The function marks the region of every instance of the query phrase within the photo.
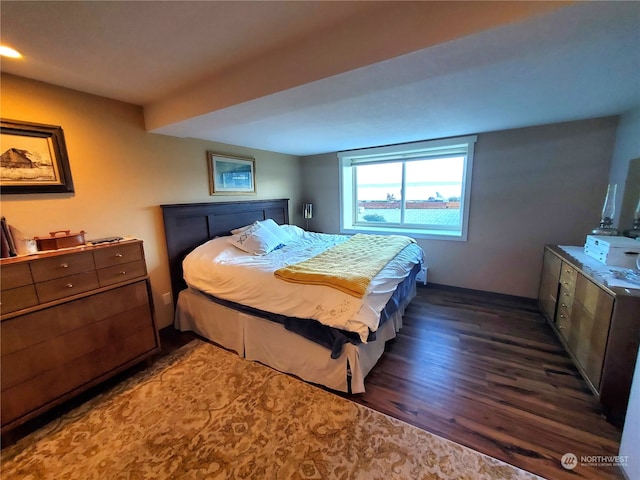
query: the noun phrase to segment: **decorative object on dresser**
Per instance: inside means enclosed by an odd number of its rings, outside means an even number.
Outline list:
[[[604,412],[610,422],[620,426],[624,423],[632,378],[640,340],[640,288],[613,275],[610,268],[585,254],[581,247],[546,246],[544,253],[543,267],[539,293],[539,305],[543,314],[555,332],[594,394],[598,396]]]
[[[584,247],[584,252],[589,256],[597,260],[601,263],[609,266],[629,268],[634,268],[636,264],[636,260],[640,254],[640,243],[629,238],[625,237],[608,236],[588,235]]]
[[[639,198],[634,214],[633,225],[631,229],[624,231],[624,235],[627,237],[636,239],[640,238],[640,198]]]
[[[88,240],[88,243],[94,245],[102,244],[107,243],[115,243],[123,240],[124,238],[125,237],[117,236],[112,236],[110,237],[103,237],[95,239]]]
[[[610,184],[608,187],[601,215],[601,219],[599,227],[593,230],[591,234],[598,235],[606,235],[615,236],[619,234],[618,230],[613,227],[613,222],[615,215],[615,207],[617,184]]]
[[[62,193],[73,193],[74,190],[63,131],[60,126],[39,124],[13,120],[1,119],[0,124],[0,190],[1,194]]]
[[[60,230],[58,231],[50,232],[48,237],[34,237],[39,251],[56,250],[64,248],[76,247],[86,244],[85,237],[85,233],[84,229],[77,233],[72,234],[70,230]]]
[[[154,316],[142,240],[129,240],[121,243],[81,247],[1,260],[0,264],[1,284],[1,308],[0,325],[1,347],[1,420],[2,434],[159,351],[159,338]]]
[[[6,219],[3,215],[0,219],[0,229],[1,257],[2,258],[12,257],[17,255],[16,247],[10,227],[6,221]]]

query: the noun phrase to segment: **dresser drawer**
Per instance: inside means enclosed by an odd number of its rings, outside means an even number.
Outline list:
[[[555,283],[557,283],[560,276],[561,269],[562,265],[562,261],[554,254],[550,252],[546,251],[543,258],[543,271],[551,277],[555,279]]]
[[[559,308],[563,308],[569,313],[571,312],[571,308],[573,303],[574,295],[573,290],[570,290],[564,286],[561,286],[559,292],[558,298],[558,302]]]
[[[84,321],[86,325],[73,329],[68,329],[56,336],[52,335],[41,344],[33,344],[27,347],[2,356],[2,364],[0,370],[2,374],[1,383],[1,389],[5,391],[51,370],[54,365],[68,365],[66,376],[71,376],[75,368],[72,363],[92,354],[96,355],[100,349],[119,344],[118,340],[126,338],[142,330],[147,332],[147,343],[155,340],[153,325],[150,319],[148,304],[134,309],[118,313],[98,322],[90,322],[92,310],[92,298],[79,300],[85,304]],[[95,363],[101,368],[111,369],[111,365],[107,366],[100,362],[95,357],[88,360]]]
[[[613,308],[614,301],[613,297],[600,288],[595,284],[581,275],[580,275],[576,283],[576,289],[575,296],[580,302],[591,316],[600,316],[606,318],[610,318]]]
[[[98,269],[98,275],[99,283],[102,287],[114,284],[138,277],[142,277],[146,275],[146,270],[144,261],[141,260],[122,264],[106,268]]]
[[[94,270],[89,272],[81,273],[39,283],[36,283],[36,289],[40,302],[44,303],[55,300],[92,290],[99,287],[97,275]]]
[[[30,307],[38,304],[38,299],[35,288],[33,284],[23,286],[7,290],[2,290],[1,294],[0,313],[5,314],[10,313],[21,309]]]
[[[577,272],[573,267],[563,262],[560,277],[560,284],[565,287],[569,290],[573,290],[576,284]]]
[[[570,341],[570,335],[572,334],[571,327],[571,316],[567,309],[559,306],[556,316],[556,326],[561,335],[568,344]]]
[[[31,271],[28,264],[24,263],[16,264],[3,266],[0,269],[0,288],[3,290],[11,289],[27,285],[32,283]]]
[[[132,262],[138,260],[142,260],[143,256],[140,244],[136,243],[134,244],[122,244],[94,251],[95,266],[99,269],[111,266]]]
[[[35,282],[42,282],[50,280],[93,270],[95,269],[92,252],[81,252],[72,254],[52,257],[32,262],[31,267],[33,278]]]
[[[136,283],[106,291],[96,295],[82,298],[29,313],[3,321],[1,325],[0,346],[0,353],[3,359],[8,355],[21,350],[31,349],[35,352],[45,344],[56,338],[67,335],[71,332],[89,328],[94,324],[111,317],[119,316],[123,312],[134,311],[149,304],[147,282],[143,280]],[[5,368],[4,364],[0,360],[0,368]],[[4,380],[0,375],[0,381]]]
[[[20,423],[20,417],[30,417],[34,414],[61,402],[69,392],[85,390],[97,382],[112,376],[124,367],[133,365],[160,349],[154,338],[154,328],[151,324],[147,329],[138,331],[123,339],[117,334],[110,343],[66,363],[52,362],[49,369],[26,381],[4,390],[0,418],[4,426],[12,422]]]

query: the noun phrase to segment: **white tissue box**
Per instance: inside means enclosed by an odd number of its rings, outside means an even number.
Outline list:
[[[606,265],[628,268],[635,268],[637,258],[640,253],[640,243],[630,238],[615,236],[608,236],[588,235],[584,248],[586,254]]]

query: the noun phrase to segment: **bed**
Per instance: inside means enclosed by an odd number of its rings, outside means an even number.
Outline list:
[[[316,248],[316,241],[343,243],[343,238],[306,232],[296,226],[289,226],[288,199],[252,201],[162,205],[171,279],[176,308],[174,326],[181,331],[192,331],[246,358],[338,391],[354,393],[364,392],[364,379],[383,353],[386,341],[394,338],[401,327],[404,311],[416,293],[415,277],[420,269],[422,259],[415,252],[398,254],[389,265],[392,273],[375,277],[363,298],[352,305],[353,294],[340,296],[324,293],[332,289],[325,286],[298,285],[269,277],[268,268],[291,263],[290,257],[295,256],[293,248],[304,250],[300,245]],[[229,282],[212,274],[209,279],[204,266],[213,257],[223,256],[226,262],[243,264],[252,260],[227,242],[231,238],[239,238],[241,231],[229,238],[231,231],[260,222],[261,227],[273,221],[293,240],[281,243],[267,255],[261,256],[258,263],[269,264],[261,274],[264,281],[282,282],[269,296],[275,298],[268,308],[260,308],[263,304],[251,305],[251,297],[245,302],[244,292],[234,295]],[[336,300],[344,311],[358,312],[359,318],[340,323],[336,308],[327,308],[328,313],[322,312],[324,303]],[[289,299],[319,299],[311,310],[301,303],[291,305]],[[396,286],[389,288],[388,276],[396,276]],[[281,288],[294,289],[277,299]],[[240,278],[261,277],[244,273]],[[370,313],[372,309],[380,311],[374,318]],[[372,326],[363,331],[362,323]]]

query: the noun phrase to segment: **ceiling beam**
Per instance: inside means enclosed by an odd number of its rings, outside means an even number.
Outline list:
[[[152,132],[169,125],[325,78],[476,33],[550,12],[574,3],[570,1],[542,2],[497,1],[477,2],[428,1],[424,2],[372,2],[372,8],[354,18],[350,18],[321,33],[270,52],[222,73],[188,86],[144,107],[146,129]]]

